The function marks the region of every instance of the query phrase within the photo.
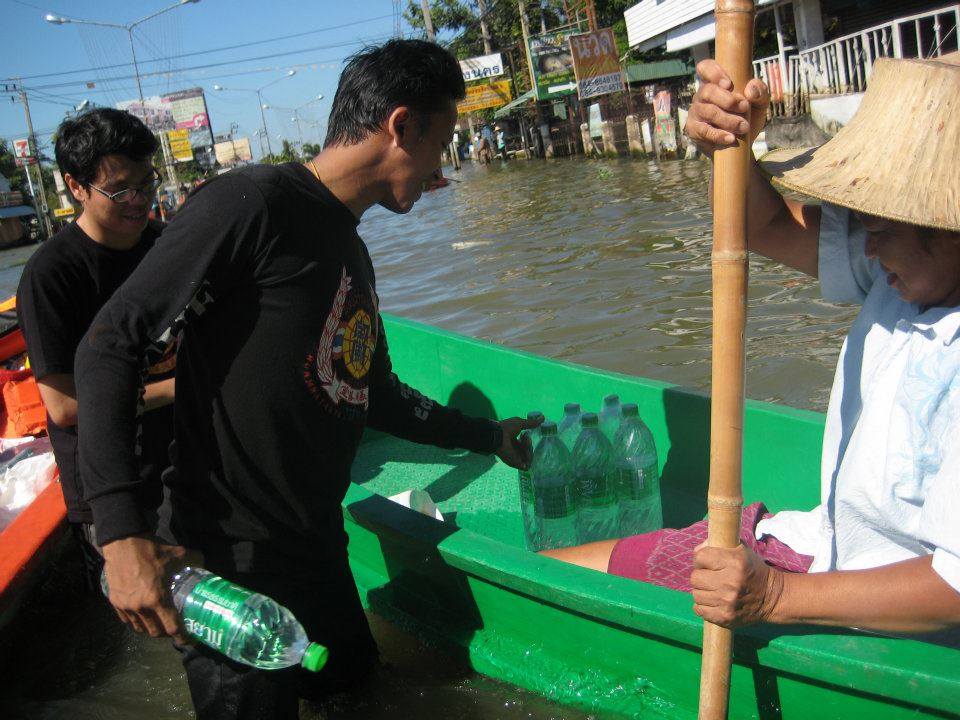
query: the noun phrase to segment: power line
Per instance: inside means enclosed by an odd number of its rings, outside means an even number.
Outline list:
[[[376,21],[392,17],[391,15],[385,15],[333,26],[325,27],[293,34],[204,50],[200,50],[163,57],[159,57],[145,60],[141,63],[164,62],[182,58],[214,53],[260,45],[353,26]],[[125,67],[129,67],[132,63],[118,63],[107,65],[96,65],[95,67],[21,76],[24,80],[63,76]],[[336,46],[321,46],[317,49]]]
[[[205,64],[183,68],[177,72],[182,72],[234,65],[244,62],[268,59],[298,54],[323,49],[329,49],[345,47],[388,39],[391,36],[385,36],[328,45],[315,46],[276,53]],[[77,80],[65,82],[33,86],[27,89],[51,89],[67,87],[71,87],[92,81],[84,80]],[[135,79],[136,75],[125,75],[102,78],[98,81],[104,83],[124,80]],[[168,75],[168,71],[139,72],[140,77],[152,77]],[[306,64],[316,64],[339,61],[343,58],[338,58],[334,60],[325,60]]]

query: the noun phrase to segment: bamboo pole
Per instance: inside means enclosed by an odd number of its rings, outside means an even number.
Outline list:
[[[716,151],[714,155],[714,230],[712,260],[713,282],[713,341],[710,469],[708,496],[708,546],[734,548],[739,545],[740,516],[743,501],[741,486],[744,398],[745,334],[747,283],[746,222],[746,195],[749,177],[751,148],[748,137],[739,138],[736,146]],[[751,75],[754,10],[753,0],[716,0],[716,53],[718,63],[727,71],[737,92],[742,92]],[[731,630],[705,622],[704,627],[700,693],[699,720],[723,720],[727,715],[733,635]]]

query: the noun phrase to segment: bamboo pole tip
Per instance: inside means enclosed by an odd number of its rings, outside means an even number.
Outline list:
[[[755,6],[754,0],[716,0],[715,10],[715,14],[718,15],[729,13],[753,13]]]

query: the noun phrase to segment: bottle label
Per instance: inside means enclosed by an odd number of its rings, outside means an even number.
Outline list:
[[[226,632],[237,623],[239,612],[247,599],[255,593],[214,575],[204,579],[197,584],[186,599],[183,610],[183,618],[187,632],[205,644],[224,653],[224,641],[231,634]]]
[[[568,517],[574,514],[575,510],[570,484],[562,482],[538,484],[534,489],[535,512],[538,517],[549,519],[560,519]]]
[[[603,507],[612,504],[614,501],[611,485],[611,478],[603,474],[582,475],[578,480],[581,503],[586,506],[593,507]]]

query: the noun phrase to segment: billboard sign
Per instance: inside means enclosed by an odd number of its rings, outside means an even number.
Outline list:
[[[579,98],[585,99],[623,90],[623,78],[614,34],[612,28],[607,28],[594,32],[569,36],[569,42],[575,73]]]
[[[574,33],[570,31],[559,31],[533,36],[528,39],[531,63],[533,67],[538,100],[547,100],[571,94],[576,91],[577,87],[573,65],[573,59],[569,48],[568,37]]]
[[[241,162],[251,162],[253,159],[252,150],[249,139],[247,137],[217,143],[214,145],[217,162],[222,165],[232,165]]]
[[[15,139],[13,142],[14,156],[19,159],[32,157],[32,154],[29,139],[25,138],[21,139]]]
[[[465,99],[457,103],[458,116],[486,108],[499,107],[506,104],[512,100],[512,94],[509,80],[499,80],[470,86],[466,88],[467,93]]]
[[[481,56],[459,61],[465,82],[486,79],[498,76],[504,74],[503,62],[501,53],[494,53],[489,55]]]
[[[118,109],[125,110],[141,118],[150,129],[156,133],[174,130],[188,130],[191,148],[209,147],[214,144],[209,117],[202,88],[194,88],[164,95],[145,98],[142,103],[138,100],[125,101],[117,104]]]
[[[188,162],[194,159],[188,129],[178,129],[166,131],[169,143],[170,150],[176,162]]]

